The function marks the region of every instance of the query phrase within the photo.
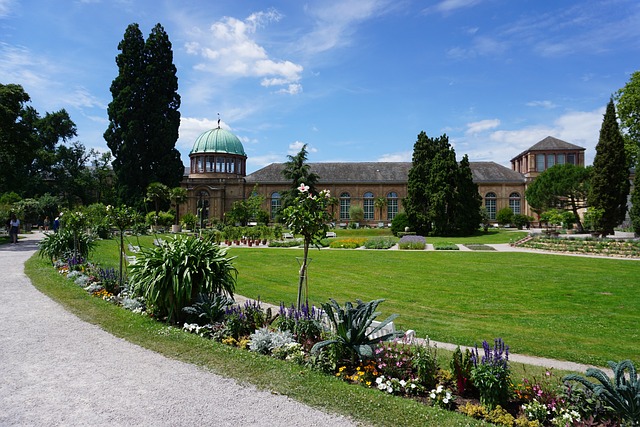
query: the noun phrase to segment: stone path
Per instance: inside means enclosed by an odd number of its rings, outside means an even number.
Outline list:
[[[0,377],[0,426],[263,426],[348,426],[354,424],[345,417],[327,414],[280,395],[239,384],[235,380],[221,377],[198,367],[168,358],[115,337],[96,326],[83,322],[34,288],[23,272],[23,264],[36,250],[37,234],[23,237],[17,245],[0,245]]]

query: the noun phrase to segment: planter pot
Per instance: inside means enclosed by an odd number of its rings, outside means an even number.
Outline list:
[[[181,225],[174,225],[176,224],[172,225],[172,233],[177,233],[181,232]]]
[[[253,242],[251,241],[250,242],[249,240],[248,245],[250,248],[253,244]]]

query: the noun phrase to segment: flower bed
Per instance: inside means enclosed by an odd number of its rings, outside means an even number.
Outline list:
[[[367,240],[366,238],[344,238],[340,239],[332,240],[329,245],[330,248],[351,249],[355,249],[363,246]]]
[[[494,251],[497,250],[493,247],[488,245],[482,244],[464,244],[465,247],[471,250],[476,251]]]
[[[533,239],[521,244],[521,246],[533,249],[580,254],[591,254],[618,257],[640,257],[640,241],[634,240],[624,240],[604,239],[586,238],[582,239],[578,238],[557,238],[535,237]]]
[[[459,250],[459,248],[456,244],[450,243],[434,243],[434,249],[437,250]]]
[[[424,250],[426,247],[426,241],[425,237],[421,236],[411,235],[403,235],[398,243],[398,248],[406,250]]]

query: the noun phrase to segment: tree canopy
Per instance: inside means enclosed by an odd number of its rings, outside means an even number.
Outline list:
[[[640,71],[636,71],[631,76],[629,81],[624,87],[617,91],[615,95],[617,111],[624,137],[627,153],[631,165],[635,165],[637,161],[640,148]]]
[[[602,210],[603,214],[597,226],[604,235],[613,234],[614,228],[624,221],[627,207],[627,198],[630,186],[629,179],[629,164],[626,153],[624,141],[617,122],[614,103],[611,99],[608,104],[601,128],[591,175],[591,184],[588,196],[588,202],[591,207]]]
[[[104,135],[107,144],[114,156],[113,167],[121,192],[120,197],[125,203],[139,205],[143,199],[147,186],[153,182],[159,182],[172,188],[178,186],[185,170],[175,145],[178,138],[180,97],[177,92],[178,86],[177,71],[173,63],[173,55],[170,41],[163,27],[159,23],[153,28],[146,42],[137,24],[131,24],[126,29],[123,40],[117,45],[120,52],[116,58],[119,74],[113,81],[110,89],[113,99],[108,107],[109,125]]]
[[[579,209],[587,207],[587,198],[589,187],[589,179],[591,167],[584,167],[566,163],[553,166],[541,173],[528,187],[525,194],[526,199],[530,207],[538,212],[542,212],[551,209],[557,209],[570,210],[575,215],[578,228],[581,232],[583,226],[579,216]]]
[[[414,146],[412,166],[409,172],[407,197],[403,202],[410,226],[418,233],[425,235],[457,235],[470,234],[478,228],[481,219],[480,214],[481,203],[477,186],[472,179],[468,158],[464,157],[460,165],[457,162],[455,152],[451,146],[446,135],[430,139],[425,132],[421,132]]]

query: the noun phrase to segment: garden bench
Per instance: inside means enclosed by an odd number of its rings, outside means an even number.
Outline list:
[[[339,227],[343,229],[347,228],[347,224],[345,223],[341,223],[340,222]]]
[[[326,237],[329,238],[333,238],[337,237],[336,233],[331,231],[330,231],[326,233]]]
[[[384,224],[383,222],[379,222],[378,224],[378,228],[384,228]]]
[[[136,260],[136,256],[132,255],[128,255],[124,252],[122,252],[123,259],[129,264],[135,264]]]
[[[283,235],[282,235],[284,239],[292,239],[294,238],[293,234],[289,233],[283,233]]]
[[[140,250],[140,246],[135,246],[129,243],[128,246],[129,251],[134,253],[138,253]]]
[[[368,337],[372,339],[381,337],[388,334],[395,333],[396,331],[395,324],[392,322],[390,322],[381,329],[373,334],[369,333],[382,323],[378,321],[373,321],[367,330]],[[411,342],[415,337],[415,330],[407,330],[404,334],[403,341],[407,342]]]

